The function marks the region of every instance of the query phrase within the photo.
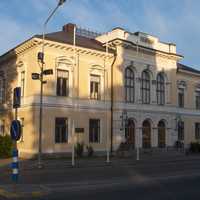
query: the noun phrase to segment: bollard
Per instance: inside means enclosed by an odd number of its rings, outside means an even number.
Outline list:
[[[12,170],[12,179],[16,184],[18,181],[19,168],[18,159],[18,151],[16,148],[14,151],[13,149],[12,157],[13,155]]]

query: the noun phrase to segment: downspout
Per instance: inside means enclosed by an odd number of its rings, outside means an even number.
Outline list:
[[[114,64],[116,60],[117,56],[117,51],[115,46],[114,57],[114,59],[111,66],[111,144],[110,148],[111,148],[110,150],[112,155],[113,149],[113,109],[114,95],[113,80],[113,70]]]

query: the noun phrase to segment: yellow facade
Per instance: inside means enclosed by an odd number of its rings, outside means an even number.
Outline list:
[[[127,120],[131,119],[134,123],[134,147],[144,147],[144,134],[143,121],[148,120],[151,126],[151,132],[150,147],[159,147],[158,124],[162,119],[165,123],[165,147],[172,146],[178,140],[177,119],[184,121],[184,136],[183,141],[186,147],[190,142],[195,140],[195,123],[200,123],[200,111],[196,109],[195,93],[199,86],[200,72],[191,71],[187,69],[179,68],[177,64],[182,57],[176,53],[176,48],[174,44],[170,44],[159,42],[158,38],[141,33],[129,33],[122,29],[115,29],[108,33],[86,41],[96,45],[102,46],[102,48],[94,46],[90,47],[81,43],[83,36],[77,35],[77,43],[73,46],[73,42],[69,43],[60,41],[47,35],[45,42],[45,69],[53,69],[53,75],[45,76],[46,84],[44,84],[43,113],[42,153],[70,153],[72,148],[72,124],[74,120],[75,128],[82,128],[83,133],[75,133],[75,138],[76,142],[84,142],[85,146],[89,145],[93,146],[95,152],[104,152],[109,148],[116,150],[121,142],[125,141],[127,128],[123,126],[122,118],[122,114],[125,110]],[[2,121],[4,121],[5,133],[9,133],[9,129],[10,121],[14,119],[14,111],[12,108],[12,92],[14,87],[21,86],[23,77],[21,72],[24,72],[24,95],[22,98],[18,118],[23,120],[23,138],[18,143],[21,156],[31,156],[38,153],[39,121],[40,82],[31,78],[32,73],[37,73],[41,70],[37,58],[37,54],[41,49],[42,39],[35,35],[34,37],[15,48],[0,57],[0,71],[6,83],[6,92],[5,101],[0,104],[0,116]],[[55,143],[55,118],[67,118],[67,141],[62,143]],[[128,66],[134,73],[134,102],[127,102],[125,96],[125,71]],[[57,95],[57,79],[59,70],[64,70],[68,72],[68,79],[69,95],[64,97]],[[142,103],[142,92],[141,88],[142,82],[141,75],[144,70],[148,71],[150,79],[150,102],[147,104]],[[157,105],[156,77],[161,71],[165,76],[164,105]],[[90,142],[90,132],[89,119],[100,119],[99,135],[98,142]],[[99,77],[100,81],[98,91],[100,96],[97,100],[91,99],[91,75]],[[184,107],[179,109],[178,102],[178,94],[179,86],[184,82]],[[66,32],[66,38],[71,37],[70,33]],[[107,53],[105,45],[109,45],[109,50]],[[62,34],[65,38],[65,32],[63,28]]]

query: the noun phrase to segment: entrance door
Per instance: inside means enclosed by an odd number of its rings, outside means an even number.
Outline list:
[[[151,126],[149,121],[145,120],[143,123],[142,134],[143,132],[142,136],[143,134],[143,148],[151,148]]]
[[[166,139],[165,123],[162,121],[161,120],[158,124],[158,147],[163,148],[164,148],[166,144],[165,137]]]
[[[125,134],[126,140],[128,144],[132,144],[134,147],[135,143],[135,125],[133,120],[132,119],[128,119],[128,121],[127,126],[125,130]]]

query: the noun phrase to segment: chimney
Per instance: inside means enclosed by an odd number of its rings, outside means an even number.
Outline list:
[[[74,28],[77,26],[75,24],[69,23],[63,26],[63,31],[70,34],[74,34]]]

